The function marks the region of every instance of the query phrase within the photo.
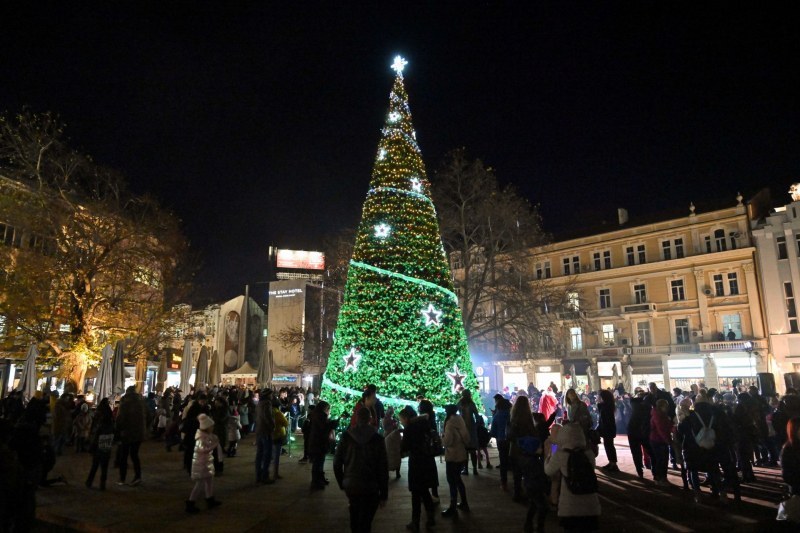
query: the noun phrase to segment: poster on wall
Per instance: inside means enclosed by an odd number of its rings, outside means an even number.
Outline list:
[[[223,373],[232,372],[238,368],[239,354],[239,336],[241,324],[239,313],[233,310],[227,312],[224,316],[224,347],[223,351],[224,357],[224,368]]]
[[[258,368],[259,362],[264,352],[265,345],[263,333],[264,327],[264,316],[263,312],[256,302],[250,299],[248,309],[248,318],[246,326],[245,356],[245,360],[252,368]]]

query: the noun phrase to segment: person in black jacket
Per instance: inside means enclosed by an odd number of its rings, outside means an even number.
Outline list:
[[[643,449],[648,455],[652,455],[649,442],[650,420],[651,411],[648,405],[645,401],[645,394],[642,389],[637,388],[630,400],[631,408],[631,414],[628,422],[627,431],[627,435],[631,454],[638,476],[642,479],[644,474],[643,455]]]
[[[601,468],[609,472],[618,472],[616,448],[615,450],[614,439],[616,436],[615,401],[612,393],[608,390],[601,390],[598,404],[599,415],[598,434],[602,437],[604,447],[609,463]]]
[[[425,448],[426,434],[430,432],[430,423],[426,415],[417,416],[416,410],[409,406],[405,406],[398,416],[404,428],[401,450],[402,456],[409,456],[408,469],[408,486],[412,496],[412,522],[405,527],[412,531],[419,531],[421,511],[421,506],[424,502],[427,518],[426,526],[430,527],[435,525],[435,513],[434,504],[428,489],[438,486],[438,474],[434,456],[429,454]]]
[[[105,490],[108,470],[108,466],[114,437],[114,421],[108,398],[103,398],[100,402],[98,406],[92,422],[90,437],[89,450],[93,455],[92,465],[85,484],[90,489],[99,466],[101,471],[100,482],[100,491]]]
[[[191,474],[191,467],[195,444],[195,436],[199,428],[198,416],[201,414],[210,414],[210,408],[207,404],[207,397],[205,393],[200,392],[190,407],[182,424],[181,431],[183,435],[184,469]]]
[[[309,440],[308,455],[312,462],[312,472],[311,489],[314,490],[324,489],[328,483],[324,475],[324,463],[326,455],[329,451],[331,442],[330,439],[331,432],[337,428],[339,420],[329,420],[330,406],[325,400],[318,403],[311,416],[311,428]]]
[[[384,440],[375,427],[370,424],[371,414],[370,409],[360,409],[357,413],[356,425],[343,433],[335,455],[333,466],[335,477],[340,488],[346,492],[349,502],[351,532],[356,533],[370,533],[373,519],[379,505],[384,505],[388,497],[388,462]]]

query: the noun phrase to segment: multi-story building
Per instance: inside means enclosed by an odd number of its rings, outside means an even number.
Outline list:
[[[593,389],[610,387],[621,381],[629,389],[653,381],[666,388],[688,388],[691,383],[704,383],[708,387],[727,388],[736,377],[747,383],[756,383],[757,373],[775,370],[767,346],[755,265],[755,249],[750,237],[750,216],[740,194],[732,207],[700,212],[692,203],[683,216],[664,217],[647,223],[628,224],[626,211],[620,209],[619,226],[602,231],[591,231],[534,249],[536,277],[551,278],[551,284],[576,287],[568,301],[563,323],[553,334],[553,349],[522,361],[501,362],[505,381],[520,383],[520,373],[541,388],[554,381],[557,385],[590,385]]]
[[[783,384],[797,388],[800,383],[800,330],[797,305],[795,301],[797,292],[800,288],[800,184],[795,184],[790,189],[791,203],[774,209],[768,216],[761,220],[754,221],[752,233],[755,242],[769,347],[771,371],[777,375],[784,374],[786,381],[777,380],[779,390]]]

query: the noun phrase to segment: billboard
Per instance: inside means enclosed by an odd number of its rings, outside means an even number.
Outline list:
[[[277,249],[277,267],[282,268],[312,270],[324,270],[325,266],[325,257],[323,252],[283,249]]]

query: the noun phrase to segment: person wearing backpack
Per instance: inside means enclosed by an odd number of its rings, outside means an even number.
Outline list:
[[[545,450],[544,473],[551,477],[561,474],[562,480],[558,504],[558,512],[559,522],[565,531],[597,531],[599,527],[599,519],[601,508],[597,491],[597,480],[595,472],[595,457],[588,445],[584,433],[578,423],[567,423],[557,433],[550,448]]]
[[[719,469],[716,452],[717,448],[716,435],[717,422],[711,403],[701,401],[695,404],[693,409],[690,413],[678,426],[678,437],[680,441],[687,472],[687,477],[694,494],[695,504],[700,502],[701,491],[698,472],[707,472],[713,493],[718,494],[721,489]]]
[[[458,407],[454,405],[445,406],[446,417],[444,425],[444,433],[443,442],[445,449],[446,475],[450,493],[450,506],[442,512],[442,517],[450,517],[456,515],[458,508],[468,513],[469,509],[466,494],[466,489],[461,476],[461,471],[468,458],[466,447],[469,442],[469,435],[462,417],[457,414]],[[461,504],[456,504],[459,494],[461,498]]]
[[[349,504],[351,532],[356,533],[368,533],[371,529],[373,518],[379,506],[384,506],[388,497],[388,462],[384,440],[371,421],[372,414],[370,409],[363,408],[357,411],[356,424],[343,433],[335,454],[333,465],[334,474],[340,489],[344,490],[348,498]]]
[[[435,526],[435,507],[429,489],[433,488],[438,486],[438,473],[434,456],[429,452],[426,442],[430,433],[430,423],[426,414],[418,416],[412,406],[406,406],[401,410],[399,417],[404,429],[401,445],[401,455],[409,457],[408,466],[408,485],[412,498],[412,520],[405,528],[418,533],[420,526],[421,507],[423,503],[426,510],[427,520],[426,525],[430,527]]]

